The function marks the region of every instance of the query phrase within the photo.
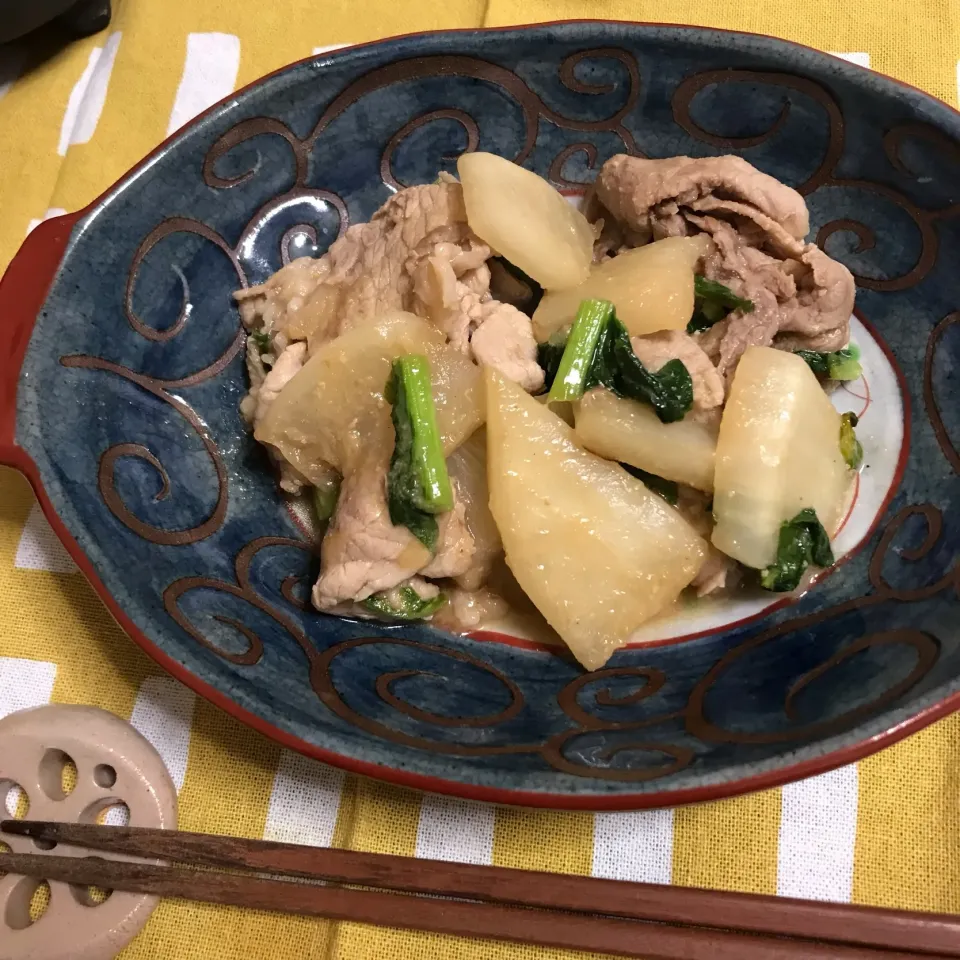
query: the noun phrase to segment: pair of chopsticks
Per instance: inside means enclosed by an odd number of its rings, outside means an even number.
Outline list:
[[[600,879],[155,829],[8,820],[0,823],[0,831],[43,841],[196,866],[225,868],[236,872],[220,873],[168,865],[52,855],[0,854],[0,874],[5,872],[76,884],[324,918],[656,960],[928,960],[960,957],[960,917]],[[315,885],[302,880],[321,880],[346,886]]]

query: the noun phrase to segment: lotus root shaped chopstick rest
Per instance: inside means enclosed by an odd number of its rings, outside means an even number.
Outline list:
[[[95,823],[107,810],[128,811],[130,826],[176,829],[177,791],[161,758],[152,745],[127,722],[104,710],[87,706],[50,705],[11,714],[0,721],[0,820],[11,812],[2,808],[7,797],[18,797],[17,815],[36,820]],[[104,899],[86,888],[50,881],[46,909],[39,912],[38,880],[9,874],[0,876],[0,960],[104,960],[115,956],[142,928],[158,903],[158,897],[116,891]],[[59,856],[84,856],[85,850],[60,844],[46,851],[29,838],[0,833],[0,841],[16,853],[53,853]],[[96,854],[107,859],[132,859],[107,853]]]

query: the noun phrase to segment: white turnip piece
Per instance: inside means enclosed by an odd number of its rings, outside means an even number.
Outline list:
[[[595,299],[613,302],[619,318],[632,336],[640,336],[662,330],[684,330],[692,315],[694,304],[694,267],[713,242],[707,236],[669,238],[628,251],[593,267],[588,277],[579,285],[546,293],[533,315],[534,334],[539,343],[548,340],[551,335],[572,323],[581,301]]]
[[[589,450],[607,459],[626,463],[652,474],[709,492],[713,489],[716,431],[690,417],[671,423],[663,423],[650,407],[633,400],[620,398],[604,388],[596,388],[587,392],[576,411],[576,432],[578,440]]]
[[[707,545],[680,515],[618,465],[602,459],[579,446],[574,431],[546,406],[488,368],[486,372],[487,396],[488,480],[490,487],[490,506],[504,544],[507,564],[524,591],[585,667],[600,668],[640,625],[670,604],[693,579],[706,557]]]
[[[364,444],[372,424],[389,423],[389,406],[382,395],[395,357],[415,353],[426,355],[430,363],[432,390],[438,428],[447,456],[479,427],[484,418],[482,377],[479,369],[465,356],[446,345],[444,336],[432,324],[411,314],[397,313],[382,318],[373,324],[356,328],[322,346],[282,390],[255,431],[256,440],[273,445],[302,472],[313,463],[325,463],[342,472],[351,452]]]
[[[788,352],[767,347],[749,347],[739,361],[722,418],[716,450],[713,511],[717,522],[711,539],[715,547],[749,567],[764,568],[775,561],[781,524],[794,518],[803,509],[812,508],[829,536],[835,535],[853,474],[844,460],[839,445],[841,418],[803,358]]]
[[[497,252],[546,289],[558,289],[575,286],[587,277],[592,259],[594,232],[586,218],[561,195],[548,181],[501,157],[489,153],[475,152],[461,155],[457,164],[470,228]]]

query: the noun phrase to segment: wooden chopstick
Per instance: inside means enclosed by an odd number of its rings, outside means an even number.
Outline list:
[[[700,956],[676,952],[677,924],[696,927],[696,940],[712,943],[704,956],[719,958],[718,948],[733,950],[730,957],[864,957],[923,956],[960,957],[960,920],[953,917],[644,884],[346,851],[171,831],[7,820],[0,829],[34,838],[144,857],[318,879],[403,891],[494,902],[461,906],[488,907],[508,916],[522,907],[578,913],[596,925],[597,916],[627,918],[631,936],[642,936],[641,956]],[[468,935],[518,939],[503,931],[485,934],[462,925],[469,918],[459,917],[457,928],[439,927],[418,907],[425,903],[440,903],[444,913],[462,905],[384,894],[391,906],[402,900],[406,923],[393,916],[375,922]],[[529,923],[533,910],[521,909],[520,941],[573,947],[570,913],[554,914],[535,932]],[[150,883],[165,881],[174,886],[141,891],[191,898],[216,891],[193,888],[196,876],[189,871],[175,871],[173,875],[150,876]],[[336,913],[322,897],[294,907],[259,903],[255,898],[265,892],[244,887],[242,904],[353,919]],[[112,879],[76,881],[127,889],[116,876]],[[764,949],[777,949],[777,953],[745,953],[759,948],[759,938],[751,934],[765,934]],[[43,857],[34,869],[51,871],[55,857]],[[588,949],[632,955],[621,947],[613,951],[592,941]],[[658,938],[668,952],[656,955],[650,938]],[[295,891],[331,890],[293,884]],[[491,916],[481,911],[474,920],[483,925]],[[287,894],[292,884],[270,880]],[[804,943],[774,940],[768,938],[806,938]],[[123,866],[96,861],[104,868]],[[124,881],[147,882],[143,876]],[[559,943],[543,937],[565,937]],[[228,885],[224,895],[238,892]],[[9,870],[8,856],[0,861]]]
[[[44,840],[154,859],[264,872],[418,893],[687,925],[691,925],[850,944],[960,957],[960,918],[811,901],[656,885],[466,864],[174,831],[47,822],[9,821],[0,824],[2,830]]]
[[[478,938],[501,940],[653,960],[929,960],[937,955],[886,951],[793,939],[778,939],[705,928],[686,927],[578,913],[529,909],[497,903],[452,901],[377,891],[330,887],[237,874],[226,874],[128,862],[111,862],[87,858],[0,853],[0,870],[45,879],[212,903]]]

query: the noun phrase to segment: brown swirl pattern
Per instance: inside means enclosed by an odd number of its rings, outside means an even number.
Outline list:
[[[245,341],[245,335],[239,331],[230,346],[220,357],[208,366],[185,377],[171,380],[149,377],[102,358],[85,355],[70,355],[60,358],[63,367],[105,371],[124,378],[172,407],[196,432],[212,462],[216,475],[218,491],[216,504],[210,516],[197,526],[183,530],[172,530],[148,524],[136,517],[123,502],[116,488],[115,473],[117,461],[126,457],[134,457],[147,463],[160,475],[162,486],[155,499],[163,501],[170,493],[169,476],[158,458],[144,444],[127,442],[113,445],[101,456],[98,473],[98,488],[109,510],[125,525],[143,538],[155,544],[181,546],[205,539],[221,528],[226,514],[228,499],[227,474],[219,451],[205,424],[191,406],[169,391],[204,382],[218,375],[240,353]]]
[[[157,330],[141,321],[133,307],[133,299],[137,276],[142,262],[152,249],[163,239],[176,233],[194,234],[212,243],[224,252],[230,261],[242,286],[246,286],[246,279],[235,254],[215,230],[200,221],[184,217],[171,217],[161,223],[142,241],[135,254],[128,274],[124,302],[125,313],[130,326],[144,338],[157,342],[167,342],[182,332],[187,319],[189,306],[188,293],[184,285],[180,311],[174,323],[162,330]]]
[[[221,592],[241,600],[265,614],[290,634],[302,650],[312,669],[317,659],[316,651],[297,622],[261,597],[251,583],[250,568],[255,555],[265,548],[281,546],[310,551],[311,547],[305,542],[288,538],[267,536],[255,539],[238,552],[234,565],[236,582],[232,583],[208,577],[185,577],[172,582],[163,592],[164,607],[173,620],[197,642],[229,662],[241,666],[252,666],[259,662],[263,654],[263,642],[255,632],[235,619],[217,615],[215,619],[238,630],[247,642],[247,648],[240,654],[230,653],[213,644],[189,619],[179,607],[180,597],[192,590],[203,589]]]
[[[562,188],[579,189],[589,186],[589,184],[568,180],[563,173],[564,166],[569,159],[580,152],[585,156],[588,169],[595,170],[598,154],[596,147],[590,142],[572,144],[566,147],[555,157],[550,166],[548,173],[549,178]]]
[[[288,205],[292,202],[312,199],[333,207],[337,211],[339,227],[338,238],[343,235],[349,224],[349,214],[345,203],[339,195],[327,190],[296,187],[267,202],[256,211],[241,234],[234,252],[237,256],[251,241],[276,211]],[[281,257],[284,263],[289,262],[289,242],[296,233],[311,235],[316,240],[316,230],[311,224],[295,224],[287,229],[280,241]],[[246,286],[245,279],[241,285]]]
[[[884,574],[883,567],[888,552],[895,543],[902,529],[914,517],[922,518],[925,524],[925,534],[923,542],[915,548],[900,547],[897,552],[900,558],[909,562],[916,562],[927,556],[939,542],[942,532],[942,515],[938,507],[928,504],[906,506],[893,518],[884,530],[877,548],[869,566],[869,578],[878,596],[890,598],[904,602],[914,602],[930,598],[953,586],[960,591],[960,559],[940,578],[929,585],[910,588],[901,588],[889,583]]]
[[[917,261],[907,272],[899,276],[882,279],[855,274],[858,285],[870,290],[892,292],[908,289],[925,278],[936,262],[940,241],[934,228],[935,222],[960,215],[960,203],[929,211],[919,207],[902,192],[880,183],[837,176],[836,170],[844,149],[845,127],[840,107],[830,90],[810,79],[786,74],[745,70],[713,70],[695,74],[678,85],[672,101],[674,119],[690,135],[719,149],[741,150],[763,144],[782,130],[791,113],[791,102],[787,99],[773,124],[763,133],[748,137],[719,136],[705,129],[692,118],[691,105],[696,96],[710,86],[731,83],[761,84],[789,89],[811,98],[823,108],[827,119],[827,143],[822,161],[806,180],[795,188],[802,194],[808,195],[823,187],[836,187],[848,190],[862,190],[882,197],[902,210],[911,218],[919,233],[922,245]],[[884,149],[891,163],[899,172],[912,175],[899,155],[907,138],[922,139],[956,161],[960,159],[960,147],[934,128],[918,123],[902,124],[886,133],[884,140]],[[857,253],[876,248],[877,237],[870,225],[844,218],[839,218],[822,225],[815,240],[822,248],[835,233],[852,232],[858,237]]]
[[[427,56],[395,62],[374,70],[348,85],[329,105],[308,135],[302,141],[283,123],[273,118],[259,117],[241,122],[222,135],[210,148],[203,162],[203,178],[209,186],[223,189],[235,187],[248,181],[256,173],[252,167],[229,178],[216,173],[217,164],[232,150],[255,137],[266,135],[278,136],[290,146],[295,172],[294,195],[306,190],[310,153],[320,136],[351,106],[374,91],[397,84],[435,76],[471,78],[487,82],[504,90],[521,108],[524,124],[523,142],[513,160],[522,164],[529,156],[537,140],[541,118],[565,130],[593,133],[607,131],[618,135],[628,153],[640,154],[636,140],[623,122],[639,101],[641,79],[636,58],[627,51],[613,47],[601,47],[577,52],[564,59],[559,70],[559,81],[571,91],[586,95],[608,95],[615,92],[614,84],[589,84],[577,78],[576,67],[585,60],[600,58],[616,60],[623,66],[627,82],[623,103],[613,114],[600,120],[582,121],[567,117],[550,108],[519,76],[506,68],[478,58],[452,55]],[[475,150],[479,142],[479,125],[467,111],[453,107],[426,112],[404,123],[388,141],[381,157],[380,173],[383,183],[396,189],[404,186],[393,174],[393,156],[400,145],[413,131],[438,120],[452,120],[460,124],[467,136],[466,152]],[[554,161],[550,176],[575,150],[593,151],[592,166],[596,152],[590,143],[581,143],[565,149],[563,159]],[[346,226],[346,210],[339,205],[342,229]],[[553,178],[563,185],[571,185],[561,179]]]
[[[824,109],[828,119],[828,141],[823,160],[816,170],[796,189],[805,196],[827,183],[843,152],[844,138],[844,124],[840,107],[830,92],[810,79],[778,73],[743,70],[713,70],[695,74],[677,86],[672,102],[674,120],[691,136],[718,148],[740,150],[760,145],[780,132],[789,117],[792,108],[789,100],[785,101],[781,111],[771,127],[760,135],[736,138],[712,134],[696,123],[691,115],[691,104],[696,95],[709,86],[728,83],[762,84],[777,87],[784,87],[810,97]]]
[[[872,648],[888,645],[901,645],[913,647],[917,654],[917,662],[909,674],[898,683],[885,690],[881,698],[842,715],[847,724],[868,715],[880,704],[892,702],[905,693],[932,668],[940,653],[939,641],[930,634],[916,630],[888,630],[861,637],[835,654],[822,664],[804,674],[788,690],[784,705],[785,716],[792,721],[796,720],[795,698],[807,687],[836,667],[859,653]]]
[[[702,741],[711,743],[774,744],[826,737],[851,727],[858,721],[894,702],[926,675],[939,657],[940,648],[935,638],[919,631],[885,631],[861,637],[819,666],[800,677],[788,690],[784,704],[784,717],[792,723],[787,729],[758,732],[726,729],[709,720],[705,703],[707,695],[726,671],[758,648],[792,632],[807,629],[849,611],[875,605],[891,597],[869,596],[838,605],[811,616],[793,620],[758,635],[732,649],[708,671],[692,691],[685,716],[686,730]],[[917,657],[915,666],[903,680],[883,690],[870,701],[848,710],[829,720],[806,724],[795,723],[794,700],[804,689],[855,654],[872,647],[892,643],[902,644],[913,647]]]
[[[376,683],[378,692],[388,694],[387,702],[403,716],[443,727],[473,727],[494,726],[517,715],[524,707],[523,694],[514,682],[495,667],[464,651],[420,642],[394,636],[353,638],[333,645],[319,655],[311,675],[311,682],[319,698],[335,715],[377,737],[406,746],[458,756],[470,757],[525,753],[537,750],[540,745],[510,744],[504,745],[466,744],[430,739],[392,728],[358,712],[347,704],[334,684],[330,671],[335,660],[350,650],[371,645],[399,646],[429,652],[441,658],[466,665],[497,680],[510,695],[510,702],[505,709],[488,717],[455,718],[441,717],[422,710],[394,695],[389,688],[398,679],[431,674],[416,669],[383,674]]]
[[[428,112],[414,118],[400,128],[389,140],[381,157],[380,166],[380,177],[386,185],[399,189],[409,184],[401,184],[395,177],[392,170],[394,153],[401,143],[414,131],[429,123],[439,120],[455,120],[463,129],[467,138],[467,145],[464,152],[474,152],[479,144],[480,133],[477,123],[466,111],[456,108],[447,108]]]
[[[625,782],[645,782],[661,778],[678,772],[691,764],[695,755],[693,749],[677,744],[638,740],[608,745],[593,755],[598,759],[610,763],[617,755],[627,753],[662,753],[671,759],[668,763],[649,766],[638,765],[627,767],[600,766],[593,762],[578,762],[571,760],[565,751],[582,731],[570,730],[550,739],[542,748],[541,755],[554,768],[564,773],[598,779]]]
[[[937,350],[948,330],[955,325],[960,324],[960,310],[946,316],[935,326],[929,338],[925,352],[923,390],[924,402],[928,417],[932,425],[936,439],[944,456],[956,474],[960,476],[960,452],[950,437],[943,420],[943,416],[934,391],[933,369]]]

